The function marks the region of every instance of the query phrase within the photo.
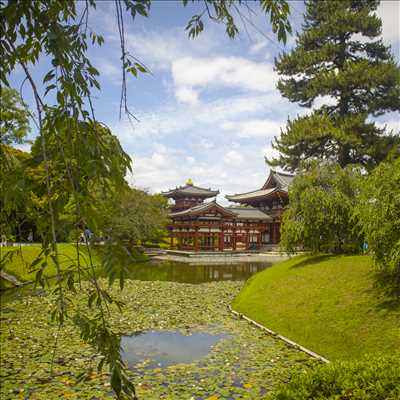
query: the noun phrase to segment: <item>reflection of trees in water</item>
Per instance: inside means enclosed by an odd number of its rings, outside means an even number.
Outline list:
[[[132,279],[155,281],[171,281],[185,283],[198,283],[229,280],[239,281],[248,279],[252,275],[272,265],[271,263],[252,263],[230,264],[208,265],[191,265],[182,263],[170,262],[153,262],[132,266],[130,277]]]

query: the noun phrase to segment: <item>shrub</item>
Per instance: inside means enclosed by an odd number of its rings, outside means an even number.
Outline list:
[[[359,226],[366,238],[368,244],[368,248],[372,253],[374,260],[384,274],[385,280],[395,289],[400,289],[400,156],[396,159],[388,160],[380,164],[364,181],[361,190],[359,206],[356,210],[356,216],[359,221]]]
[[[345,253],[354,253],[359,251],[361,244],[359,234],[354,229],[352,218],[353,211],[356,205],[356,199],[359,171],[350,167],[343,169],[338,165],[332,162],[314,163],[307,166],[306,170],[295,178],[289,190],[289,204],[283,215],[281,245],[287,252],[295,251],[299,248],[310,250],[314,253],[322,252]]]
[[[396,400],[400,399],[400,362],[399,353],[397,356],[385,357],[371,357],[361,361],[337,361],[330,364],[320,365],[308,372],[297,373],[288,384],[279,388],[277,392],[271,394],[267,399],[272,400],[320,400],[324,399],[341,400]]]

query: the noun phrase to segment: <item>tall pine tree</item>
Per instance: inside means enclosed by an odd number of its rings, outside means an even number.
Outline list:
[[[299,169],[301,162],[306,159],[326,159],[335,160],[342,166],[358,162],[368,168],[372,168],[386,157],[387,153],[395,147],[400,148],[400,136],[379,128],[367,118],[379,116],[389,111],[400,111],[400,69],[394,60],[389,47],[384,45],[380,38],[382,23],[379,17],[375,14],[379,1],[375,0],[307,0],[306,5],[306,14],[302,32],[297,34],[296,45],[292,52],[280,54],[275,61],[276,69],[281,77],[278,84],[278,88],[283,96],[303,107],[314,108],[312,114],[288,121],[286,130],[281,132],[280,138],[276,138],[272,146],[280,152],[280,157],[266,162],[273,166],[279,166],[292,171]],[[317,109],[315,105],[315,99],[326,96],[323,100],[330,99]]]

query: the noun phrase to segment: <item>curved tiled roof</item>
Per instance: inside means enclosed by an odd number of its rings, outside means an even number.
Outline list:
[[[228,195],[224,196],[230,201],[235,202],[244,202],[261,198],[267,197],[276,192],[281,192],[288,193],[288,188],[294,178],[294,175],[283,173],[278,172],[271,170],[267,180],[261,189],[249,192],[232,195]],[[271,182],[275,182],[274,186],[270,186]]]
[[[170,217],[177,217],[184,216],[197,215],[211,208],[215,207],[221,210],[221,212],[229,214],[233,217],[235,216],[235,213],[230,210],[231,209],[225,208],[214,201],[206,203],[204,203],[190,208],[185,210],[169,214]]]
[[[161,192],[162,196],[169,197],[192,196],[204,198],[214,197],[219,194],[219,190],[213,190],[199,187],[192,185],[186,185],[184,186],[178,187],[165,192]]]
[[[253,199],[261,197],[264,197],[270,194],[275,191],[276,191],[277,188],[270,188],[268,189],[262,189],[250,192],[232,195],[227,195],[225,196],[228,200],[233,201],[238,201],[248,199]]]
[[[276,186],[283,188],[287,188],[291,183],[293,180],[295,176],[293,174],[283,173],[272,170],[271,170],[267,180],[263,186],[263,189],[266,189],[272,179],[274,179],[277,184]]]
[[[171,218],[177,217],[194,216],[201,214],[209,209],[215,207],[221,211],[222,213],[230,215],[232,217],[242,220],[256,220],[271,221],[272,217],[260,210],[252,207],[224,207],[220,205],[214,201],[202,204],[193,207],[189,209],[169,214]]]
[[[271,221],[274,219],[273,218],[262,211],[256,208],[250,207],[229,207],[228,209],[232,211],[236,214],[238,220],[239,219],[243,219],[250,220],[248,219],[257,220]]]

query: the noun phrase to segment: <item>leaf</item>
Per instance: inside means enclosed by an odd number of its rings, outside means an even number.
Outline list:
[[[55,74],[52,70],[48,72],[45,76],[43,80],[43,83],[45,83],[49,81],[54,78]]]
[[[111,381],[110,379],[112,389],[114,390],[118,397],[120,395],[122,387],[121,381],[121,377],[120,372],[118,367],[114,366],[111,376]]]

